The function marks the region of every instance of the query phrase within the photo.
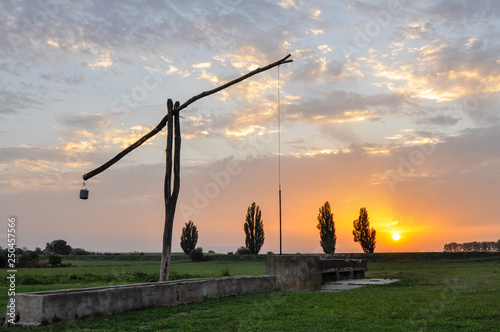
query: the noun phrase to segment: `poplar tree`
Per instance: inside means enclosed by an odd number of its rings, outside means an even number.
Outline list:
[[[318,223],[317,227],[320,232],[320,244],[323,249],[324,253],[331,254],[335,252],[336,241],[335,224],[331,210],[328,200],[323,206],[319,208],[319,213],[317,217]]]
[[[355,242],[359,242],[365,254],[366,253],[373,253],[375,248],[376,242],[376,231],[372,227],[370,230],[370,224],[366,208],[361,208],[360,210],[359,219],[354,220],[353,224],[354,228],[353,233]]]
[[[197,228],[191,220],[188,221],[190,222],[186,223],[185,222],[185,226],[182,230],[181,239],[181,243],[180,243],[182,250],[183,248],[184,253],[189,255],[192,250],[195,249],[197,243],[198,237],[198,232]]]
[[[259,206],[255,206],[257,205],[254,201],[251,206],[247,210],[246,221],[244,224],[244,229],[246,237],[245,242],[246,247],[250,250],[251,254],[258,254],[263,245],[264,241],[264,230],[263,221],[261,217],[261,211]]]

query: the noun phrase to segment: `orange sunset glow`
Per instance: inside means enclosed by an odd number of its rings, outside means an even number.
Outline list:
[[[85,182],[90,192],[88,201],[78,199],[83,175],[109,160],[156,127],[166,114],[166,99],[183,102],[291,54],[293,62],[280,65],[196,102],[181,110],[181,185],[173,230],[173,251],[180,251],[181,228],[190,220],[199,228],[198,247],[222,253],[233,252],[244,245],[243,225],[247,208],[254,202],[261,207],[266,241],[260,253],[279,252],[279,187],[282,191],[282,235],[284,253],[322,253],[317,226],[319,209],[327,200],[331,205],[337,236],[336,253],[362,252],[360,244],[353,241],[353,221],[359,217],[360,208],[366,208],[371,226],[377,231],[375,252],[442,251],[446,242],[498,241],[500,222],[495,208],[500,197],[500,54],[498,8],[494,1],[480,6],[436,1],[394,4],[390,1],[307,1],[285,0],[272,2],[218,1],[121,4],[113,1],[100,3],[57,1],[57,10],[37,25],[30,21],[49,10],[35,3],[0,4],[3,56],[0,65],[0,200],[4,217],[17,216],[20,247],[32,249],[61,238],[76,248],[104,252],[160,252],[165,218],[164,192],[166,128],[110,168]]]

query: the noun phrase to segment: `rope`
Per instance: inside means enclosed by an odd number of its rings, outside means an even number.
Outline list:
[[[278,64],[278,90],[277,94],[278,100],[277,110],[278,114],[278,171],[279,193],[279,219],[280,239],[280,255],[282,255],[282,220],[281,197],[281,134],[280,101],[280,67]]]
[[[278,116],[278,153],[279,165],[278,169],[279,177],[279,187],[281,191],[281,133],[280,106],[280,66],[278,66]]]

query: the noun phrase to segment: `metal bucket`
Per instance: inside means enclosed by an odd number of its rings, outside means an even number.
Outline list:
[[[84,199],[84,200],[88,199],[89,192],[88,189],[81,189],[80,192],[80,199]]]

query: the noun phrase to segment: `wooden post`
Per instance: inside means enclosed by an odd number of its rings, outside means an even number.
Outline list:
[[[167,137],[166,160],[166,170],[164,186],[165,216],[163,239],[162,257],[160,275],[160,281],[168,281],[169,277],[171,261],[172,235],[177,200],[180,188],[180,157],[181,139],[179,115],[178,109],[179,107],[179,101],[173,105],[172,100],[168,98],[167,105]],[[174,175],[172,182],[172,170]]]

